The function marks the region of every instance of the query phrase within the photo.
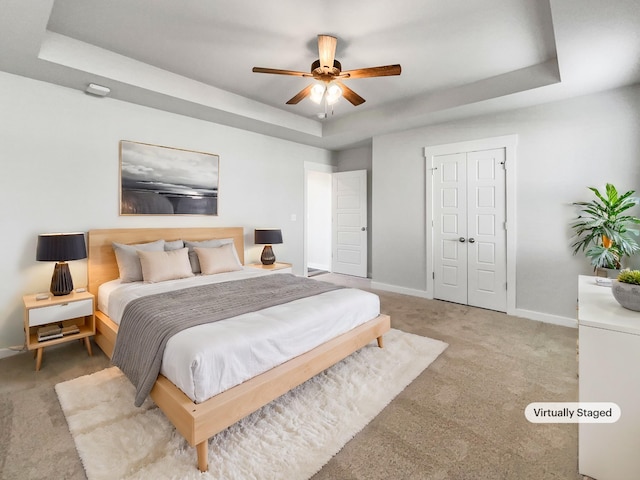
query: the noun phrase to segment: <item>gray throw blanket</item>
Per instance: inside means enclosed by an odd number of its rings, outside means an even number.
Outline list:
[[[125,308],[120,325],[111,362],[120,368],[136,387],[135,405],[140,406],[149,394],[158,376],[166,344],[171,336],[189,327],[213,322],[341,288],[335,285],[289,274],[274,274],[248,279],[198,286],[139,298],[130,302]]]

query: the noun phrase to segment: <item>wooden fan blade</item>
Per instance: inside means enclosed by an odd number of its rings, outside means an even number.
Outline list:
[[[342,75],[346,76],[351,79],[356,78],[363,78],[400,75],[401,73],[401,65],[396,64],[392,65],[374,67],[351,70],[342,72],[341,76]]]
[[[277,74],[282,75],[303,76],[309,77],[313,76],[310,73],[306,72],[293,71],[259,67],[253,67],[252,71],[255,73],[260,73]]]
[[[303,89],[288,101],[285,103],[291,105],[299,103],[299,102],[305,98],[310,95],[313,84],[309,85]]]
[[[318,35],[318,46],[320,66],[326,74],[333,68],[334,64],[336,47],[337,43],[337,38],[332,36],[324,35]]]
[[[345,85],[341,82],[336,82],[342,89],[342,96],[355,106],[357,106],[365,102],[365,99],[363,98],[351,89]]]

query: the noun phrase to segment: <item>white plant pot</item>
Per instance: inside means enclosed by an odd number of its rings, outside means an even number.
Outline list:
[[[617,280],[613,280],[611,289],[614,297],[619,304],[625,308],[635,311],[640,311],[640,285],[637,285],[620,282]]]

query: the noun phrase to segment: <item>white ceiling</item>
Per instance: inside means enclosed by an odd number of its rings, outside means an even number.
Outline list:
[[[89,82],[111,87],[110,97],[331,149],[346,148],[368,140],[374,135],[495,111],[547,102],[640,82],[640,0],[326,0],[318,2],[246,0],[108,0],[0,0],[0,69],[84,91]],[[311,81],[305,78],[251,73],[252,66],[307,71],[317,57],[317,34],[329,34],[338,37],[336,56],[345,70],[398,63],[402,65],[401,76],[345,80],[349,86],[368,101],[356,108],[342,98],[325,121],[316,116],[324,109],[307,99],[295,106],[284,103]]]

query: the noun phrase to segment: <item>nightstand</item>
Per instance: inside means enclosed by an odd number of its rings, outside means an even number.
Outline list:
[[[40,370],[44,348],[74,340],[82,339],[89,355],[92,355],[90,337],[95,335],[94,296],[88,292],[74,292],[60,297],[51,295],[48,299],[37,300],[35,294],[25,295],[23,299],[25,309],[24,318],[24,326],[27,350],[36,350],[36,371]],[[56,338],[55,334],[47,339],[38,342],[38,330],[56,326],[61,327],[63,335]]]
[[[274,273],[292,273],[292,264],[288,263],[278,262],[273,263],[275,264],[268,265],[264,265],[260,263],[256,263],[247,265],[247,266],[259,269],[265,270],[274,271]]]

